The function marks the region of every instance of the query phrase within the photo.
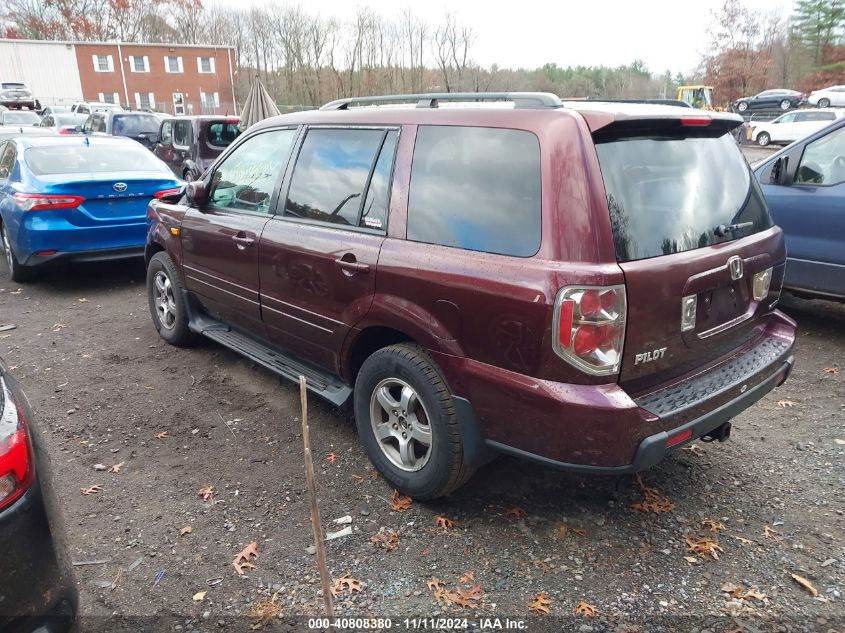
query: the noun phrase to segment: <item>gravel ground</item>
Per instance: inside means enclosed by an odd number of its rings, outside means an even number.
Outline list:
[[[327,543],[328,570],[342,589],[335,599],[335,614],[393,618],[393,630],[421,629],[401,620],[409,615],[467,618],[467,629],[485,628],[481,617],[508,617],[523,630],[630,631],[843,631],[845,579],[842,499],[845,447],[845,305],[785,297],[782,308],[800,322],[795,371],[786,384],[735,419],[732,439],[725,444],[695,444],[619,489],[614,480],[554,472],[509,458],[494,460],[453,496],[435,503],[413,503],[401,513],[390,509],[391,490],[371,471],[347,416],[312,397],[310,417],[323,523],[329,532],[340,529],[332,520],[350,515],[352,534]],[[270,373],[211,343],[180,350],[161,342],[147,315],[142,265],[134,263],[66,267],[28,285],[13,284],[0,266],[0,321],[18,324],[14,331],[0,333],[0,351],[27,390],[52,455],[74,562],[98,562],[75,568],[82,599],[82,630],[230,631],[248,626],[250,612],[265,612],[273,630],[308,630],[306,617],[322,614],[305,488],[297,390]],[[241,577],[232,566],[237,554],[254,541],[259,555]],[[549,615],[528,608],[539,593],[547,594]],[[643,500],[647,489],[660,514],[630,507]],[[817,595],[803,588],[790,574],[806,579]],[[100,494],[83,495],[81,489],[101,484]],[[459,630],[464,622],[458,619],[440,630]],[[688,549],[698,541],[702,554]],[[371,542],[381,531],[382,545]]]

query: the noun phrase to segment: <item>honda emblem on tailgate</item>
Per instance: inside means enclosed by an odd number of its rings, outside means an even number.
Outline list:
[[[743,263],[742,259],[738,256],[733,256],[728,259],[728,265],[730,272],[732,280],[736,281],[743,277]]]

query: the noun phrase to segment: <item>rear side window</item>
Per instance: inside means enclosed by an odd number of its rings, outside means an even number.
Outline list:
[[[760,190],[730,133],[719,136],[682,136],[675,132],[654,131],[628,135],[617,135],[612,132],[596,135],[596,147],[603,177],[618,261],[623,262],[682,252],[733,240],[768,229],[772,224]],[[724,226],[734,229],[724,233]]]
[[[409,200],[407,238],[414,241],[511,256],[530,257],[539,250],[541,236],[541,197],[540,148],[538,138],[530,132],[510,129],[444,126],[419,126],[417,135],[412,167]]]
[[[309,130],[300,150],[293,174],[285,207],[285,215],[335,224],[350,226],[364,226],[361,216],[365,191],[372,172],[377,167],[376,159],[385,139],[387,132],[381,129],[328,129],[314,128]]]
[[[173,122],[173,131],[172,133],[173,145],[187,147],[191,145],[191,122],[184,120],[178,120]]]
[[[232,143],[240,134],[240,130],[237,122],[218,121],[209,124],[207,134],[209,144],[215,147],[221,148],[226,147]]]

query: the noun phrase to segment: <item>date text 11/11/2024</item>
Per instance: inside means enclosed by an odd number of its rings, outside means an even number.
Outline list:
[[[443,631],[478,630],[527,630],[527,624],[524,620],[516,618],[481,618],[477,620],[473,620],[466,618],[434,617],[426,617],[404,618],[396,620],[389,618],[352,618],[312,618],[308,620],[308,628],[314,630],[327,630],[331,627],[337,630],[352,630],[359,631],[363,630],[384,631],[391,630],[404,631],[427,630]]]

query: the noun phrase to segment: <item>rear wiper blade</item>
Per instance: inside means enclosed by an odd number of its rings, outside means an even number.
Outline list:
[[[743,222],[741,223],[736,223],[728,225],[720,224],[713,229],[715,236],[722,237],[730,233],[738,231],[742,229],[753,227],[753,222]]]

